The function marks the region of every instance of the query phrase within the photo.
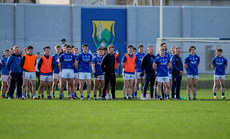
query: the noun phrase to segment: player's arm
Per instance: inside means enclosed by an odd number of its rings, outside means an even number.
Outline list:
[[[171,67],[171,63],[168,63],[168,71]]]
[[[214,69],[215,67],[215,62],[213,58],[211,65],[211,68]]]
[[[124,54],[122,61],[122,65],[121,63],[123,69],[125,66],[126,56]]]
[[[152,67],[156,72],[157,68],[157,65],[154,61]]]
[[[184,67],[187,72],[187,69],[188,65],[186,64],[184,64]]]

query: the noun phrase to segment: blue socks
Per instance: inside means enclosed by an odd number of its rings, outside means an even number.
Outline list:
[[[136,93],[135,91],[134,96],[137,97],[137,92]]]
[[[64,98],[63,97],[63,93],[60,93],[60,99]]]
[[[169,95],[166,95],[166,98],[169,98]]]
[[[87,99],[91,98],[90,97],[90,95],[87,95]]]
[[[81,94],[81,98],[83,98],[83,94]]]
[[[216,92],[214,92],[214,97],[216,97]]]
[[[96,95],[94,93],[94,98],[96,98]]]
[[[222,97],[224,97],[224,92],[222,92]]]

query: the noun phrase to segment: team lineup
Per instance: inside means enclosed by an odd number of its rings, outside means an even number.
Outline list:
[[[40,53],[33,54],[33,47],[31,46],[24,48],[24,55],[21,56],[22,52],[18,46],[4,50],[4,55],[0,62],[1,76],[2,85],[1,88],[1,97],[4,98],[13,99],[14,93],[16,91],[16,98],[21,99],[29,98],[38,99],[44,98],[44,92],[46,89],[47,95],[47,99],[55,98],[55,93],[58,87],[59,91],[59,99],[64,99],[64,90],[67,89],[69,99],[77,99],[84,100],[83,91],[84,83],[87,87],[87,100],[91,100],[91,73],[93,73],[93,99],[98,100],[96,99],[109,100],[107,99],[117,100],[115,90],[116,92],[116,71],[121,65],[122,69],[122,75],[124,80],[123,93],[123,99],[128,99],[129,100],[138,98],[138,89],[140,92],[141,100],[162,100],[181,99],[180,90],[184,68],[187,72],[187,101],[192,99],[190,95],[192,90],[193,96],[193,100],[197,100],[196,93],[196,87],[199,77],[199,70],[200,58],[196,53],[196,46],[189,46],[189,55],[185,58],[183,63],[180,54],[180,47],[171,46],[171,54],[167,52],[167,47],[166,43],[161,43],[159,51],[155,56],[153,46],[147,46],[147,54],[143,53],[144,49],[144,45],[138,45],[136,48],[131,45],[127,45],[127,53],[123,55],[123,57],[120,61],[118,54],[113,51],[116,46],[110,45],[107,47],[101,47],[96,50],[97,56],[95,57],[91,54],[87,52],[89,48],[87,44],[82,44],[82,50],[80,53],[77,46],[76,47],[63,43],[62,47],[58,45],[54,47],[56,52],[52,57],[50,53],[51,46],[47,46],[43,48],[44,55],[40,57]],[[214,99],[218,99],[216,94],[218,82],[220,83],[222,95],[221,99],[225,99],[225,71],[227,68],[227,59],[222,54],[223,50],[219,48],[216,51],[216,55],[212,60],[211,66],[214,71],[214,78],[213,93]],[[78,86],[79,88],[80,95],[77,95]],[[38,94],[36,94],[36,87],[38,87]],[[146,93],[149,88],[150,93]],[[108,93],[111,88],[111,94]],[[37,77],[39,81],[37,85]]]

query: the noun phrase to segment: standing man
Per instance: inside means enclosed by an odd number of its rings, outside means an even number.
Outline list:
[[[193,100],[196,100],[196,88],[198,77],[199,79],[198,69],[200,61],[200,57],[196,55],[196,47],[194,46],[190,46],[189,50],[190,54],[185,58],[185,62],[184,67],[187,72],[187,90],[188,100],[191,100],[190,95],[191,89],[191,85],[193,84],[192,88],[193,94]]]
[[[115,96],[115,88],[116,82],[115,65],[115,56],[113,55],[114,53],[114,47],[113,45],[109,45],[108,48],[109,53],[105,55],[103,59],[102,60],[101,67],[102,71],[104,74],[105,81],[104,84],[103,92],[102,96],[102,100],[105,100],[105,96],[107,88],[108,88],[108,86],[110,81],[111,87],[112,99],[115,100],[117,100]]]
[[[214,85],[213,87],[214,99],[218,99],[216,95],[218,82],[219,80],[221,87],[222,95],[222,99],[225,99],[224,92],[225,94],[225,71],[227,68],[227,59],[223,56],[222,55],[223,50],[219,48],[216,50],[216,54],[217,56],[212,59],[212,64],[211,66],[213,70],[214,68]]]
[[[133,47],[132,45],[128,45],[127,48],[127,53],[123,56],[122,63],[122,68],[124,69],[124,73],[123,77],[124,81],[123,94],[125,100],[126,98],[127,100],[126,95],[128,95],[128,99],[132,99],[131,98],[131,96],[133,88],[134,79],[135,67],[135,63],[136,57],[133,53]]]
[[[36,52],[36,67],[35,65],[36,71],[36,75],[38,82],[38,90],[40,86],[40,72],[38,68],[38,64],[40,59],[40,53],[38,52]],[[44,98],[44,92],[42,92],[42,98]]]
[[[103,91],[104,80],[104,76],[102,71],[101,68],[101,64],[103,56],[102,55],[102,48],[98,48],[97,51],[97,56],[93,59],[92,68],[94,79],[94,86],[93,90],[94,94],[94,99],[97,99],[96,94],[97,96],[97,89],[99,85],[99,97],[100,97]],[[100,86],[99,84],[100,82]]]
[[[168,70],[170,67],[170,61],[165,55],[165,49],[161,48],[159,51],[160,56],[156,58],[154,64],[153,63],[153,67],[157,72],[157,93],[158,97],[157,98],[158,100],[162,100],[161,97],[161,88],[164,83],[165,88],[166,86],[165,92],[162,93],[165,94],[166,94],[164,99],[171,99],[169,98],[170,94],[170,87],[168,74]]]
[[[144,47],[143,45],[139,45],[138,48],[138,53],[134,56],[136,56],[135,65],[136,65],[135,70],[135,79],[134,94],[134,98],[137,99],[137,92],[140,81],[141,83],[141,94],[143,98],[143,94],[144,78],[146,77],[142,76],[142,77],[139,75],[144,74],[144,72],[141,68],[141,64],[143,57],[144,59],[145,54],[143,52],[143,47]]]
[[[18,46],[14,46],[13,49],[14,53],[11,55],[9,57],[6,64],[8,69],[10,72],[10,80],[9,95],[8,99],[12,99],[14,94],[15,86],[16,88],[15,84],[17,83],[17,90],[18,98],[25,99],[22,96],[22,87],[21,89],[22,83],[22,70],[20,66],[20,59],[21,57],[20,52],[20,48]]]
[[[77,91],[79,76],[79,74],[76,66],[74,66],[74,74],[75,76],[73,82],[73,93],[75,94],[73,94],[76,99],[78,97],[76,91]],[[74,49],[75,61],[76,64],[77,62],[78,57],[77,57],[79,53],[78,50],[78,48],[76,47],[72,48]]]
[[[140,77],[143,77],[145,73],[145,78],[144,89],[143,96],[142,100],[147,100],[146,97],[147,88],[149,84],[150,81],[150,95],[152,100],[153,98],[153,90],[155,79],[155,70],[153,68],[153,63],[156,57],[155,56],[154,54],[153,56],[153,46],[148,46],[148,54],[145,55],[142,61],[141,65],[141,69],[145,72],[140,74]]]
[[[47,46],[43,48],[44,54],[44,56],[42,56],[38,63],[38,69],[40,72],[40,83],[38,93],[38,97],[40,100],[40,94],[44,92],[45,87],[46,85],[47,93],[47,99],[51,99],[51,94],[50,96],[51,89],[52,73],[54,66],[54,62],[53,58],[49,55],[50,49],[50,48],[51,47]]]
[[[171,47],[171,51],[170,64],[171,66],[169,70],[169,75],[170,85],[171,87],[172,79],[172,62],[171,64],[174,54],[175,56],[175,48],[177,47],[173,46]],[[171,98],[174,99],[174,96],[171,91]]]
[[[52,92],[53,98],[55,98],[55,93],[58,82],[58,80],[60,85],[61,73],[60,75],[59,60],[59,56],[61,52],[61,46],[58,45],[56,46],[55,47],[56,54],[53,55],[52,58],[54,61],[53,77]],[[60,90],[60,86],[59,84],[59,88]]]
[[[4,51],[4,55],[6,55],[1,59],[0,63],[1,77],[2,84],[1,89],[1,97],[4,98],[5,98],[5,94],[8,88],[9,82],[9,71],[6,65],[7,64],[7,60],[10,54],[9,51],[9,49],[5,49]]]
[[[181,99],[180,96],[180,90],[182,78],[183,70],[183,63],[180,56],[180,47],[176,47],[175,52],[175,54],[172,59],[172,78],[173,82],[171,90],[173,95],[175,95],[175,98],[180,100]],[[176,90],[176,95],[175,92],[175,88]]]
[[[80,100],[83,100],[83,90],[84,82],[86,79],[87,89],[87,100],[90,100],[91,84],[91,74],[90,67],[92,67],[92,55],[88,53],[88,46],[87,44],[83,44],[82,47],[83,52],[78,55],[77,68],[78,66],[79,76],[79,85],[81,97]]]
[[[36,68],[35,69],[36,63],[36,57],[37,56],[33,55],[33,48],[32,46],[28,46],[27,49],[28,54],[26,54],[22,57],[20,65],[24,72],[24,81],[26,82],[23,82],[23,88],[27,88],[26,87],[30,82],[32,85],[32,89],[33,99],[37,99],[36,94],[36,72],[35,74]],[[23,95],[24,99],[26,96],[26,95],[24,92]]]
[[[62,99],[63,97],[63,93],[65,85],[66,80],[68,84],[68,98],[70,99],[74,99],[73,94],[71,97],[71,95],[73,92],[73,86],[74,72],[73,68],[75,65],[75,55],[70,52],[71,51],[71,47],[69,45],[67,46],[66,47],[66,52],[61,55],[60,57],[60,61],[59,65],[61,73],[62,73],[61,78],[60,95],[60,97],[58,98]]]

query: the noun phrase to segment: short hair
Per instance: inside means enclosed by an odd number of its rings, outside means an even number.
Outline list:
[[[215,51],[219,52],[223,52],[224,51],[220,48],[219,48]]]
[[[108,48],[109,51],[112,47],[113,48],[115,47],[113,45],[109,45]]]
[[[13,48],[13,50],[18,49],[16,48],[20,48],[19,47],[15,45]]]
[[[98,50],[96,51],[102,50],[102,48],[100,47],[96,49]]]
[[[40,52],[36,52],[37,55],[40,55]]]
[[[189,49],[189,53],[193,47],[195,49],[197,48],[194,46],[190,46]]]
[[[28,49],[33,49],[33,47],[32,46],[28,46],[27,49],[30,50]]]
[[[9,50],[13,50],[13,47],[12,47],[10,48],[9,49]]]
[[[178,50],[176,49],[180,49],[180,47],[176,47],[175,49]]]
[[[88,44],[84,43],[82,46],[82,48],[87,47],[88,47]]]
[[[138,45],[138,49],[141,48],[145,47],[142,45]]]
[[[60,45],[56,45],[55,48],[55,49],[60,48],[62,47]]]
[[[127,48],[127,49],[132,48],[134,47],[132,45],[128,45]]]
[[[69,45],[67,45],[66,48],[71,48],[71,46]]]
[[[43,49],[43,50],[48,49],[50,49],[50,46],[45,46]]]
[[[107,47],[103,47],[102,50],[108,50]]]
[[[76,47],[74,45],[70,45],[72,49],[73,48]]]
[[[78,50],[78,47],[75,47],[73,48]]]
[[[27,47],[22,50],[26,51],[27,49]]]
[[[68,45],[67,44],[63,44],[63,47],[67,47]]]
[[[4,52],[8,52],[7,51],[9,52],[9,49],[5,49]]]
[[[160,47],[161,46],[166,45],[166,43],[161,43]]]
[[[133,49],[134,50],[136,51],[137,50],[134,46]]]
[[[148,46],[148,49],[153,48],[153,46]]]

